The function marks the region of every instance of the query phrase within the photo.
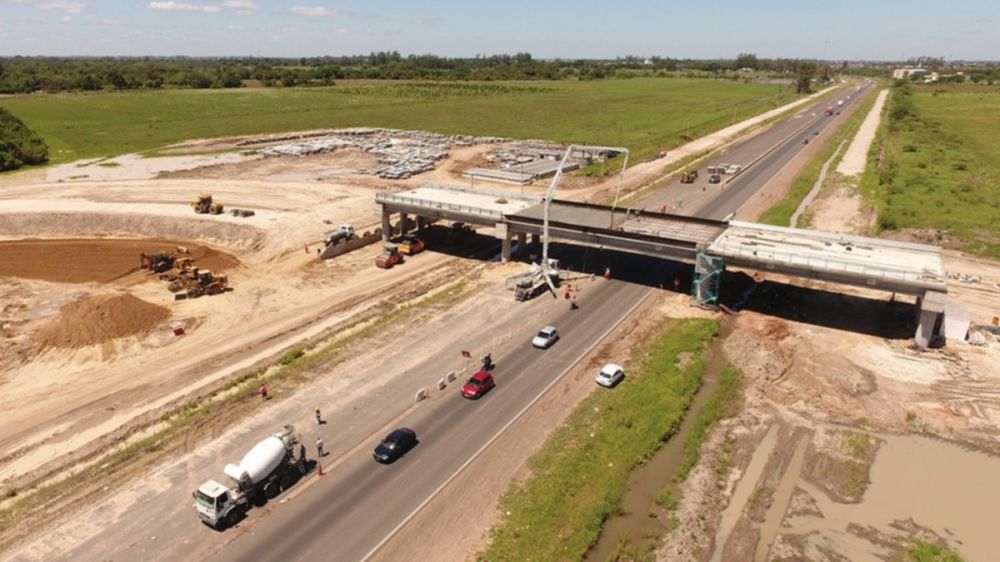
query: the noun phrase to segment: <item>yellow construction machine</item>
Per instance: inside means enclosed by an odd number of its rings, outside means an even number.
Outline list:
[[[220,203],[214,203],[213,198],[211,194],[200,194],[197,199],[191,202],[191,206],[194,208],[195,213],[200,214],[209,214],[218,215],[224,213],[224,206]]]

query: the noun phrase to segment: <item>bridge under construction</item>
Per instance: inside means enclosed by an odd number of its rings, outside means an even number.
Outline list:
[[[942,328],[947,284],[939,247],[745,222],[723,221],[552,199],[549,206],[548,237],[590,247],[620,251],[695,264],[692,296],[698,305],[716,302],[721,275],[727,265],[916,296],[921,309],[916,341],[925,346]],[[539,196],[440,184],[428,184],[417,189],[395,194],[379,193],[375,201],[381,207],[383,233],[391,232],[391,214],[400,213],[400,228],[404,233],[412,227],[421,228],[427,219],[443,219],[494,227],[504,261],[510,258],[513,239],[524,245],[529,235],[536,240],[544,233],[545,199]]]

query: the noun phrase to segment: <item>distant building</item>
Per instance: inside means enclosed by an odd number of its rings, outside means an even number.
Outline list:
[[[927,73],[926,69],[920,68],[905,67],[903,68],[898,68],[893,70],[893,78],[899,80],[907,80],[916,75],[923,75]]]

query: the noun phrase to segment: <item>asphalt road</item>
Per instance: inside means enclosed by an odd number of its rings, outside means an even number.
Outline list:
[[[857,102],[866,92],[857,92],[855,88],[842,88],[830,100],[812,104],[775,123],[763,132],[725,149],[718,154],[698,165],[699,177],[693,184],[681,184],[678,179],[673,179],[632,205],[658,211],[665,205],[673,213],[720,220],[739,209],[794,157],[807,146],[801,142],[806,138],[812,141],[814,131],[821,131],[844,117],[835,113],[832,117],[825,115],[825,107],[832,104],[836,111],[846,109],[849,104]],[[722,175],[723,184],[708,184],[707,166],[721,163],[738,164],[747,168],[736,176]],[[844,100],[844,106],[837,108],[837,99]],[[750,164],[766,153],[764,157],[751,165]]]
[[[575,312],[561,307],[554,318],[545,319],[560,329],[561,339],[546,351],[533,348],[527,340],[503,356],[494,357],[496,388],[476,402],[462,398],[456,384],[447,399],[428,403],[428,407],[417,410],[398,424],[415,430],[420,444],[392,465],[380,465],[373,460],[370,449],[357,450],[298,497],[255,525],[251,532],[238,538],[212,559],[241,560],[363,560],[372,550],[543,391],[592,347],[650,291],[648,287],[616,281],[598,285]]]

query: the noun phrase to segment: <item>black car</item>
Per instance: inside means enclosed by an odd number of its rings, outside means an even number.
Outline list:
[[[720,175],[716,174],[714,174],[709,177],[709,183],[714,184],[720,183],[721,179]]]
[[[391,463],[400,457],[417,444],[416,434],[412,429],[406,428],[399,428],[389,433],[374,450],[373,455],[376,461],[383,463]]]

